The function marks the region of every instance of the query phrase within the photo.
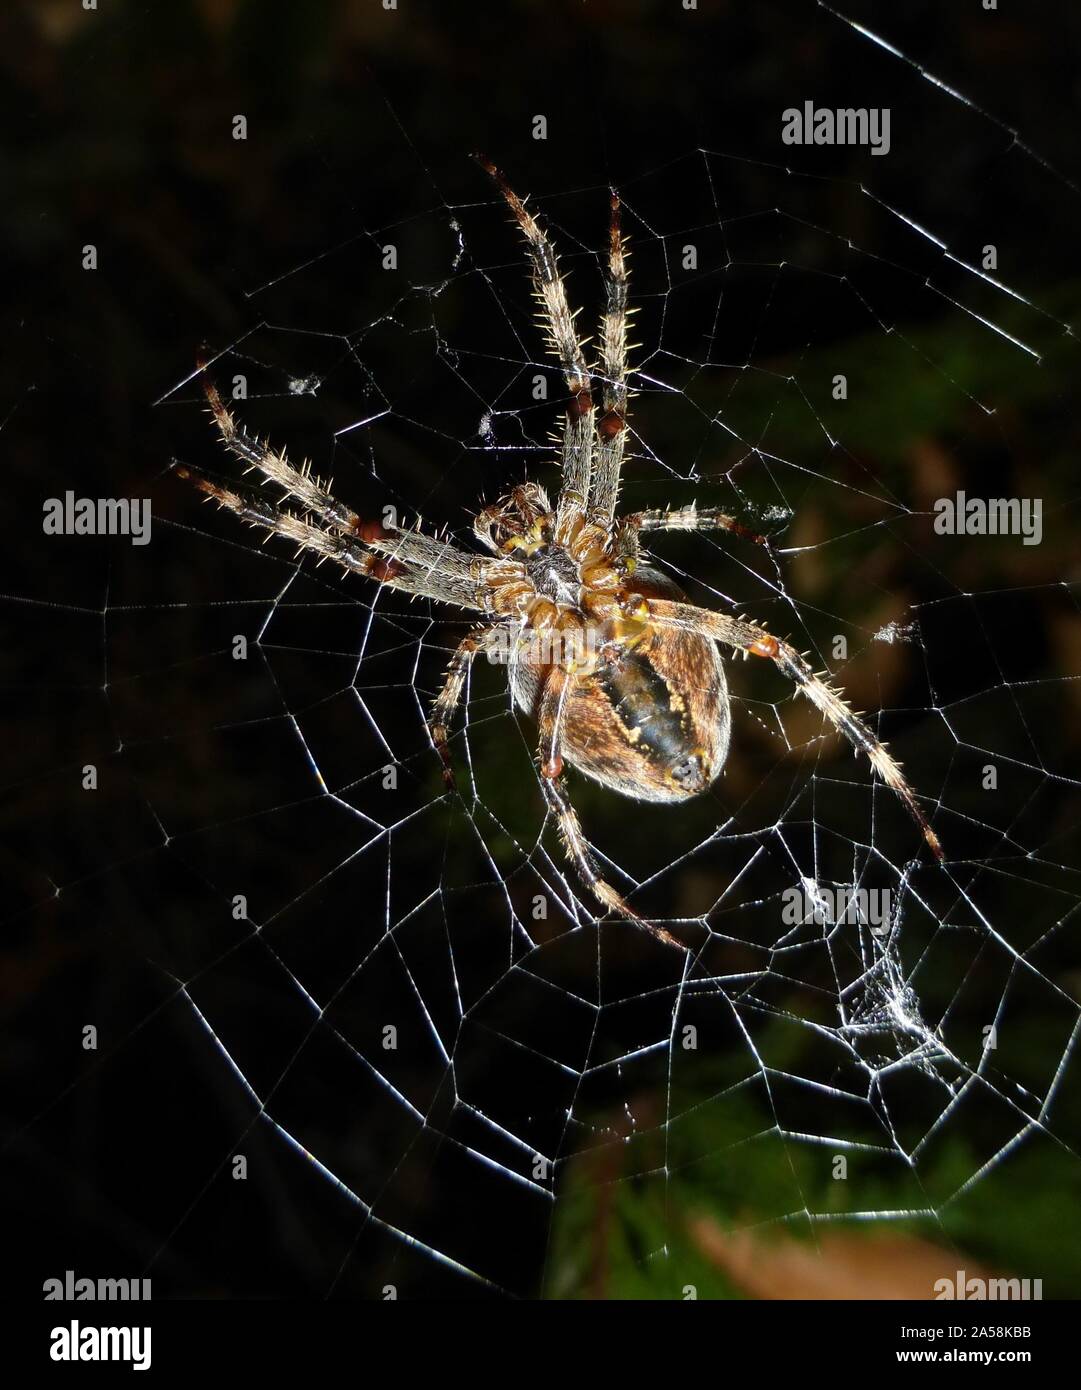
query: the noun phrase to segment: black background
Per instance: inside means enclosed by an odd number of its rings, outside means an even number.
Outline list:
[[[383,931],[386,860],[376,851],[288,908],[356,844],[357,824],[320,806],[280,710],[319,709],[304,730],[362,812],[382,760],[376,726],[404,768],[402,811],[432,804],[435,774],[408,675],[420,637],[431,645],[417,684],[430,693],[459,627],[402,605],[370,637],[368,721],[345,698],[371,600],[306,567],[241,692],[222,654],[237,629],[251,633],[291,574],[288,558],[251,560],[253,537],[201,506],[167,468],[176,455],[222,470],[190,375],[201,343],[252,369],[255,425],[317,460],[357,506],[396,505],[460,528],[472,503],[534,460],[464,447],[509,374],[471,359],[457,375],[426,334],[436,300],[407,291],[447,276],[454,251],[451,206],[466,230],[466,270],[483,265],[525,334],[530,317],[518,246],[469,152],[483,148],[541,203],[585,262],[603,233],[606,188],[621,185],[644,217],[692,225],[787,200],[788,209],[889,254],[894,244],[851,183],[867,180],[973,260],[987,239],[1009,249],[1009,282],[1052,285],[1073,275],[1077,243],[1077,13],[1068,5],[915,4],[847,8],[1006,123],[1004,129],[942,93],[813,3],[467,4],[111,4],[92,13],[59,3],[14,8],[3,21],[5,339],[0,394],[7,502],[5,684],[4,981],[8,1227],[29,1226],[28,1252],[8,1269],[14,1290],[34,1297],[43,1277],[64,1271],[153,1276],[156,1296],[376,1296],[388,1280],[415,1295],[485,1292],[361,1214],[263,1122],[176,984],[199,980],[191,994],[255,1085],[362,1191],[378,1193],[377,1214],[488,1275],[496,1292],[540,1290],[550,1210],[437,1140],[442,1131],[513,1161],[454,1107],[447,1077],[419,1039],[400,1065],[431,1111],[423,1133],[332,1047],[309,1043],[302,1068],[288,1062],[310,1024],[265,944],[332,991],[357,978],[366,992],[336,998],[343,1029],[363,1052],[404,977],[377,963],[351,973]],[[446,889],[402,931],[412,969],[445,955],[448,935],[466,982],[500,981],[512,949],[505,896],[452,806],[396,846],[396,872]],[[858,149],[788,151],[779,144],[779,111],[804,101],[893,109],[893,150],[881,161]],[[151,496],[156,523],[152,547],[41,536],[40,503],[70,488],[89,496]],[[1041,592],[983,608],[982,652],[1008,657],[1011,682],[1054,667]],[[728,360],[793,353],[813,303],[764,317],[760,289],[728,298]],[[1011,420],[958,445],[966,486],[1002,488],[1032,464],[1023,430]],[[508,355],[507,314],[461,275],[438,308],[453,337],[476,345],[489,315]],[[935,644],[939,688],[956,695],[985,681],[948,605]],[[865,282],[879,310],[916,327],[943,307],[870,266]],[[544,1145],[567,1097],[541,1068],[511,1114]],[[473,1096],[493,1099],[523,1074],[495,1045],[464,1050]],[[679,972],[652,943],[622,937],[613,977],[642,992],[644,971]],[[1068,788],[1047,785],[1008,815],[1015,827],[1070,819]],[[968,282],[927,243],[905,241],[904,263],[956,295]],[[576,1025],[538,999],[508,998],[497,1007],[544,1020],[543,1047]],[[818,347],[867,326],[852,302],[835,295]],[[939,744],[913,720],[905,755],[934,784]],[[766,227],[763,260],[820,253],[775,223]],[[564,989],[596,956],[579,941],[546,966]],[[961,558],[955,580],[920,568],[911,596],[928,604],[965,582]],[[714,209],[705,200],[700,149],[731,153]],[[1068,397],[1046,408],[1048,434],[1077,439],[1076,415]],[[917,710],[929,700],[918,666],[892,703]],[[380,407],[385,392],[394,417],[369,431],[333,433]],[[239,882],[265,940],[228,915]],[[240,1195],[226,1168],[234,1151],[247,1153],[253,1174]],[[316,371],[327,383],[318,396],[290,395],[286,381]],[[380,247],[397,237],[405,264],[396,278],[381,271]],[[829,179],[804,188],[777,176],[785,162]],[[81,1052],[78,1031],[93,1021],[103,1034],[98,1055]],[[1051,174],[1011,141],[1010,127],[1067,177]],[[78,785],[86,761],[104,770],[92,800]],[[432,976],[420,994],[449,1008],[446,978]],[[656,267],[646,237],[635,272],[646,285]],[[1036,585],[1052,581],[1037,553],[1023,556]],[[518,766],[527,770],[528,748],[503,718]],[[84,244],[99,247],[99,270],[80,269]],[[545,143],[529,136],[536,112],[549,118]],[[526,445],[544,439],[546,422],[530,416]],[[248,140],[230,138],[234,114],[247,115]],[[765,762],[750,760],[746,785],[763,784]],[[959,818],[951,847],[962,855],[970,832]],[[524,913],[529,881],[509,890]],[[657,840],[662,864],[679,844]]]

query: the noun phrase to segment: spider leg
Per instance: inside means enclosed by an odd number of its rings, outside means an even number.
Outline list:
[[[284,453],[276,451],[247,432],[224,402],[210,377],[204,371],[203,387],[224,446],[243,462],[281,489],[286,501],[296,501],[300,511],[317,517],[326,529],[355,538],[385,555],[445,574],[468,577],[478,557],[456,549],[450,543],[414,530],[407,530],[362,518],[332,495],[328,488],[306,468],[296,468]]]
[[[537,711],[538,735],[538,762],[542,778],[552,780],[560,778],[563,768],[563,760],[560,748],[560,732],[567,701],[575,682],[574,674],[559,667],[552,667],[542,684]]]
[[[521,199],[510,186],[501,171],[488,159],[478,156],[478,161],[494,181],[505,199],[527,241],[532,261],[536,295],[541,304],[550,349],[560,362],[571,397],[565,419],[562,452],[563,479],[557,504],[556,540],[563,544],[568,539],[573,520],[583,518],[589,494],[593,462],[595,409],[592,398],[589,373],[553,248],[547,237]]]
[[[725,530],[761,545],[767,545],[766,538],[749,529],[735,518],[715,508],[699,508],[693,503],[680,509],[650,509],[620,517],[620,527],[632,527],[636,532],[666,531],[705,532],[715,530]]]
[[[627,424],[627,320],[628,280],[625,248],[620,226],[620,200],[614,191],[611,198],[608,267],[606,281],[606,305],[601,334],[602,413],[597,425],[595,474],[590,502],[590,519],[602,526],[610,523],[614,515],[618,496]]]
[[[917,824],[937,860],[944,860],[943,850],[900,766],[865,723],[850,709],[838,691],[825,682],[794,647],[754,624],[692,605],[669,600],[652,599],[647,602],[652,621],[694,631],[743,652],[770,659],[849,741],[856,750],[866,753],[873,768],[902,801]]]
[[[617,890],[603,878],[581,827],[581,823],[568,795],[562,773],[563,761],[559,748],[559,733],[566,702],[575,682],[573,673],[554,666],[543,684],[538,709],[539,738],[538,753],[542,786],[547,804],[557,823],[564,848],[580,878],[597,900],[608,908],[645,929],[665,943],[686,951],[686,946],[670,933],[637,914]]]
[[[467,672],[476,654],[493,643],[497,634],[505,633],[505,629],[498,627],[478,627],[464,637],[451,657],[443,686],[433,706],[429,722],[429,729],[433,744],[441,760],[445,785],[453,791],[455,780],[447,739],[449,723],[460,700]]]
[[[177,473],[243,521],[292,541],[299,549],[333,561],[345,571],[364,575],[390,587],[469,609],[482,610],[483,606],[478,597],[478,580],[465,575],[438,572],[430,568],[414,568],[401,560],[376,553],[355,536],[322,529],[305,518],[285,509],[279,509],[260,496],[237,493],[221,485],[190,465],[173,463]]]

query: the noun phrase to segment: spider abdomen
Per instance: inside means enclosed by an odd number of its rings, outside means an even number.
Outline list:
[[[598,633],[599,656],[592,671],[577,678],[568,696],[560,727],[560,748],[565,762],[612,790],[635,799],[662,802],[679,802],[706,791],[720,773],[727,755],[730,732],[730,704],[723,662],[713,642],[692,631],[648,626],[648,622],[635,631]],[[635,589],[647,596],[680,597],[678,587],[661,574],[643,569],[635,575]],[[514,681],[514,695],[519,707],[531,713],[540,687],[539,674],[520,667]]]
[[[602,665],[574,689],[566,708],[562,747],[566,761],[605,786],[634,799],[662,802],[681,801],[705,791],[719,775],[727,754],[730,728],[729,698],[722,662],[713,644],[695,634],[674,632],[653,636],[642,648],[623,654]]]

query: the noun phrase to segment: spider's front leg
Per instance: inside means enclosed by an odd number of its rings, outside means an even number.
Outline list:
[[[617,890],[602,876],[568,795],[562,774],[563,762],[559,746],[562,717],[576,680],[574,672],[553,666],[542,684],[538,705],[538,763],[546,802],[557,823],[565,850],[580,878],[598,900],[608,908],[647,930],[664,943],[686,951],[687,947],[670,933],[636,913]]]
[[[900,766],[869,728],[848,706],[840,694],[815,673],[803,656],[791,645],[756,625],[686,603],[652,598],[648,603],[650,621],[695,631],[744,653],[770,659],[851,743],[856,750],[865,752],[873,768],[902,801],[917,824],[937,860],[944,860],[943,850]]]
[[[585,514],[591,484],[595,438],[594,423],[597,416],[592,396],[590,373],[554,250],[546,235],[521,198],[513,190],[500,170],[488,158],[477,154],[478,161],[494,181],[511,210],[527,242],[533,266],[534,285],[552,353],[558,357],[570,397],[564,423],[562,451],[562,480],[556,504],[555,537],[562,543],[568,539],[577,523]]]

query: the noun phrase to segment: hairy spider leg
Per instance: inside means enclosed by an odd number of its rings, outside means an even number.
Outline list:
[[[478,599],[479,581],[474,577],[457,573],[442,573],[424,565],[415,568],[399,559],[380,554],[351,533],[327,530],[286,509],[277,507],[262,497],[240,493],[221,485],[194,466],[174,461],[173,467],[179,476],[190,481],[209,498],[236,515],[243,521],[293,542],[299,549],[333,562],[349,573],[361,574],[391,588],[468,609],[483,610],[484,606]],[[403,533],[411,538],[418,533]]]
[[[538,717],[539,729],[538,759],[546,802],[556,821],[565,851],[583,881],[598,900],[611,910],[640,926],[665,943],[686,951],[687,947],[665,929],[643,918],[631,908],[622,895],[602,876],[590,845],[583,832],[579,818],[567,794],[562,772],[563,761],[559,748],[559,730],[566,702],[576,679],[574,673],[553,668],[542,689]]]
[[[943,850],[900,766],[869,728],[848,706],[839,692],[820,677],[796,649],[759,626],[686,603],[658,599],[647,601],[651,620],[695,631],[740,651],[771,660],[850,742],[856,751],[865,752],[873,768],[903,803],[918,826],[937,860],[944,860]]]
[[[549,347],[560,363],[570,395],[564,425],[562,452],[562,481],[556,504],[555,540],[562,545],[573,533],[574,524],[584,517],[590,490],[595,438],[595,412],[588,369],[554,251],[549,240],[523,202],[508,183],[501,171],[489,160],[479,155],[477,160],[495,182],[527,240],[533,267],[535,294],[541,306]]]
[[[449,725],[460,700],[468,670],[475,656],[481,651],[494,644],[496,637],[505,633],[503,628],[479,626],[463,638],[451,657],[442,688],[434,703],[429,721],[429,729],[433,744],[440,758],[445,785],[452,791],[456,785],[448,742]]]
[[[698,508],[695,502],[681,508],[650,509],[624,515],[618,522],[619,527],[632,529],[636,534],[654,531],[677,531],[701,533],[717,530],[724,530],[760,545],[768,545],[767,539],[744,525],[731,515],[712,507]]]
[[[457,549],[446,540],[376,521],[363,519],[330,492],[330,485],[322,483],[307,467],[296,468],[282,451],[277,451],[248,433],[225,404],[209,375],[204,370],[203,389],[224,446],[251,469],[281,489],[287,501],[298,503],[299,512],[313,514],[330,530],[351,536],[387,556],[439,574],[464,578],[475,575],[478,557]]]
[[[613,191],[611,196],[605,312],[602,316],[600,370],[602,381],[602,413],[597,423],[596,463],[589,512],[590,520],[605,527],[612,522],[617,504],[622,466],[628,411],[627,366],[628,277],[626,265],[626,250],[621,229],[619,196]]]

